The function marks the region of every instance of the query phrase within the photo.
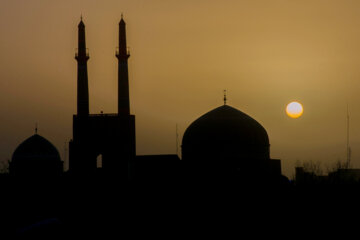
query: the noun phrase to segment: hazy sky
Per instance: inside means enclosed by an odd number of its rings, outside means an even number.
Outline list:
[[[252,116],[266,128],[271,142],[271,157],[282,159],[283,174],[292,177],[296,160],[305,161],[322,161],[324,168],[339,159],[346,160],[346,103],[350,106],[350,136],[353,166],[360,168],[360,1],[356,0],[191,0],[174,1],[170,0],[111,0],[97,1],[62,0],[0,0],[0,108],[2,112],[0,119],[0,160],[10,159],[17,145],[34,133],[35,123],[39,126],[39,134],[52,141],[64,159],[64,145],[72,138],[72,116],[76,111],[76,77],[77,65],[74,56],[77,45],[77,27],[82,13],[86,28],[86,39],[90,54],[88,65],[90,102],[90,111],[110,113],[117,111],[117,60],[115,54],[118,38],[118,24],[122,12],[127,24],[127,42],[131,52],[129,63],[131,113],[136,115],[137,154],[163,154],[176,152],[176,123],[179,130],[179,142],[188,125],[197,118],[208,111],[223,104],[223,90],[228,89],[228,104]],[[285,107],[291,100],[299,100],[304,106],[304,115],[298,119],[291,119],[285,115]]]

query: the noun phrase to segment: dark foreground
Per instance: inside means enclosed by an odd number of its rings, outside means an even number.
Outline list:
[[[345,228],[350,228],[348,224],[357,223],[360,210],[360,185],[295,187],[291,186],[233,184],[229,182],[155,183],[139,183],[129,182],[117,184],[113,181],[93,179],[72,181],[25,181],[23,180],[3,183],[1,194],[1,235],[10,238],[46,237],[50,239],[61,239],[93,237],[98,236],[102,239],[131,238],[165,238],[169,239],[180,238],[218,238],[225,239],[229,236],[244,237],[249,234],[255,235],[282,236],[289,230],[295,235],[314,230],[318,231],[323,229],[324,234]]]

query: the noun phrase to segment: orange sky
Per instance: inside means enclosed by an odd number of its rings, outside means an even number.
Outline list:
[[[77,25],[82,13],[86,27],[87,46],[90,52],[90,59],[88,63],[90,102],[91,113],[108,112],[117,112],[117,60],[114,54],[118,39],[118,23],[122,12],[127,24],[127,40],[131,53],[129,61],[131,112],[136,115],[137,154],[176,153],[176,124],[178,124],[180,141],[187,126],[200,115],[222,104],[223,88],[228,90],[228,104],[252,116],[268,130],[271,146],[271,157],[282,159],[283,174],[292,177],[296,160],[305,161],[322,161],[324,168],[339,159],[346,160],[346,103],[350,106],[350,140],[352,148],[352,162],[354,167],[360,167],[360,53],[360,0],[230,0],[216,1],[206,0],[158,1],[152,0],[60,1],[38,0],[2,0],[0,10],[0,108],[2,112],[0,120],[0,160],[5,161],[10,158],[17,145],[34,133],[35,123],[39,124],[39,133],[54,143],[64,158],[64,145],[72,136],[72,116],[76,111],[76,63],[74,55],[77,44]],[[285,113],[286,104],[294,100],[300,101],[304,106],[304,115],[298,119],[290,119]]]

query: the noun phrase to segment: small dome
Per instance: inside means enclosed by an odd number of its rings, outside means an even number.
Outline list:
[[[12,158],[10,165],[10,174],[21,175],[37,174],[44,175],[57,175],[62,172],[62,164],[60,156],[58,151],[53,144],[43,137],[37,134],[35,134],[27,139],[18,146],[14,152]]]
[[[56,161],[60,161],[60,156],[58,151],[54,146],[53,144],[43,137],[37,134],[35,134],[27,139],[19,145],[13,154],[12,159],[12,161],[25,160],[43,160]]]
[[[240,160],[265,159],[269,159],[269,139],[266,130],[255,120],[246,114],[234,108],[227,105],[223,105],[205,114],[193,122],[186,130],[183,137],[182,146],[182,158],[185,160],[190,159],[194,161],[207,161],[211,159],[235,159]]]

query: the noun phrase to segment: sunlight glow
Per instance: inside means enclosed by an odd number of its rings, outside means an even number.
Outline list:
[[[294,118],[299,118],[303,113],[303,107],[301,103],[295,101],[290,103],[289,103],[286,108],[286,112],[289,117]]]

